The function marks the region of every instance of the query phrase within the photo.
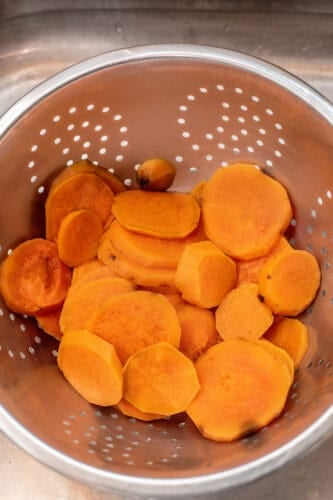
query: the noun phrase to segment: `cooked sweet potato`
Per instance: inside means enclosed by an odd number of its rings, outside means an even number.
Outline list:
[[[204,437],[217,441],[232,441],[265,426],[278,416],[284,407],[292,379],[286,364],[277,359],[270,353],[256,343],[242,339],[235,339],[217,344],[209,349],[199,358],[195,364],[201,388],[197,395],[187,408],[187,413]]]
[[[60,259],[70,267],[74,267],[85,263],[92,260],[96,255],[100,240],[103,233],[103,225],[98,215],[93,211],[85,209],[81,209],[68,213],[63,219],[60,224],[57,241],[59,255]]]
[[[195,361],[200,355],[217,342],[219,338],[215,323],[215,317],[212,311],[189,304],[183,303],[176,303],[176,309],[178,318],[181,328],[181,336],[179,350],[193,361]]]
[[[256,341],[258,345],[267,350],[277,360],[279,360],[287,366],[289,372],[292,380],[294,378],[295,366],[294,362],[285,349],[279,347],[272,342],[263,337]]]
[[[115,217],[126,229],[143,234],[169,239],[185,237],[193,231],[198,225],[200,213],[200,207],[193,197],[188,194],[175,192],[147,192],[140,190],[132,190],[117,194],[112,207],[112,211]]]
[[[175,270],[171,269],[155,268],[148,268],[140,265],[128,259],[115,248],[111,240],[105,237],[103,237],[100,243],[97,254],[100,261],[111,268],[117,275],[128,279],[132,281],[137,285],[141,286],[154,287],[166,286],[175,287]]]
[[[294,250],[280,253],[270,259],[264,266],[260,272],[259,279],[259,293],[265,303],[272,311],[275,314],[290,316],[296,316],[308,307],[313,300],[319,287],[321,275],[318,263],[313,254],[303,250]]]
[[[292,214],[291,207],[287,192],[281,184],[250,164],[237,163],[225,168],[218,169],[208,180],[203,190],[202,208],[205,231],[208,237],[227,254],[235,258],[243,260],[251,260],[265,255],[271,251],[289,224]]]
[[[121,400],[123,393],[123,382],[122,365],[113,346],[107,342],[85,330],[78,330],[74,331],[69,331],[62,337],[59,348],[58,360],[58,365],[66,379],[72,386],[84,399],[90,403],[102,406],[108,406],[117,404]]]
[[[94,281],[79,284],[70,288],[62,309],[60,317],[60,328],[63,333],[69,330],[75,330],[87,328],[92,315],[102,302],[115,294],[127,293],[135,289],[134,285],[129,281],[123,278],[117,277],[107,277],[98,279]]]
[[[79,174],[86,173],[91,173],[96,175],[102,179],[110,188],[114,194],[125,191],[126,187],[122,181],[117,175],[110,172],[105,168],[101,166],[97,166],[88,160],[81,160],[62,170],[60,174],[56,177],[52,183],[51,190],[69,178]]]
[[[257,259],[246,261],[237,261],[237,286],[243,283],[248,282],[254,283],[258,284],[259,274],[262,268],[267,261],[275,255],[281,252],[288,250],[292,250],[292,248],[285,237],[281,237],[277,244],[267,256],[261,257]]]
[[[140,188],[149,191],[165,191],[172,185],[176,174],[176,170],[175,166],[165,159],[159,158],[153,158],[144,161],[138,168],[136,172],[136,179]]]
[[[196,371],[192,362],[178,350],[168,342],[160,342],[140,350],[131,356],[124,367],[124,398],[141,411],[169,416],[186,410],[186,409],[197,393],[200,387]]]
[[[14,312],[35,315],[41,313],[49,312],[59,307],[65,299],[71,280],[71,271],[59,258],[56,244],[41,238],[28,240],[18,245],[8,257],[3,261],[1,266],[0,279],[0,290],[7,307]]]
[[[63,182],[61,182],[50,191],[45,205],[46,225],[46,238],[54,242],[57,238],[60,225],[64,217],[75,210],[84,209],[90,210],[97,214],[104,226],[111,215],[111,210],[114,194],[102,179],[96,175],[91,173],[84,173],[71,176]]]
[[[88,327],[90,331],[113,344],[121,361],[126,362],[129,357],[140,349],[164,340],[177,347],[179,346],[181,330],[175,309],[163,295],[145,291],[136,291],[113,296],[103,302],[92,317]],[[164,413],[157,411],[151,411],[151,413]]]
[[[235,262],[216,246],[213,242],[207,240],[187,245],[184,250],[179,261],[175,277],[175,283],[177,287],[181,292],[184,299],[189,302],[200,307],[209,308],[215,307],[219,305],[226,294],[235,286],[237,277],[236,266]]]
[[[297,319],[293,318],[282,318],[274,323],[266,333],[264,337],[276,346],[286,351],[294,363],[296,369],[299,367],[309,347],[309,334],[307,326]]]
[[[273,322],[273,315],[268,307],[262,302],[258,296],[258,289],[257,285],[250,283],[244,283],[227,294],[217,309],[215,314],[216,318],[216,327],[223,340],[229,340],[235,338],[240,338],[253,341],[258,339],[266,332]]]
[[[71,286],[79,284],[97,280],[97,279],[115,276],[119,276],[113,271],[112,266],[106,266],[96,258],[90,261],[78,266],[74,267],[73,269]]]
[[[206,239],[202,224],[198,224],[197,228],[191,233],[187,237],[174,239],[165,239],[137,233],[128,230],[124,227],[115,219],[105,233],[103,237],[111,239],[113,245],[118,251],[122,253],[124,257],[142,266],[152,268],[156,268],[175,269],[177,266],[182,253],[184,249],[188,244]]]
[[[160,415],[152,413],[143,412],[138,409],[130,403],[124,399],[121,399],[117,405],[116,406],[124,415],[143,421],[149,421],[162,419],[165,417],[162,415]]]
[[[60,340],[63,334],[61,332],[59,323],[61,311],[61,307],[53,311],[42,314],[34,315],[40,328],[46,333],[50,335],[56,339],[56,340]]]
[[[206,184],[206,180],[203,180],[198,183],[191,189],[190,194],[191,195],[196,199],[197,203],[201,206],[202,202],[202,197],[204,188]]]

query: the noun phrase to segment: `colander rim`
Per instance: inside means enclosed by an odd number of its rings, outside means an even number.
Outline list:
[[[248,463],[225,471],[188,478],[171,479],[132,476],[125,474],[120,474],[88,465],[71,458],[48,445],[27,430],[0,403],[0,429],[18,445],[35,458],[65,475],[97,487],[105,488],[122,493],[141,495],[161,495],[167,497],[208,493],[244,484],[271,472],[310,449],[318,445],[333,432],[333,405],[326,410],[314,423],[291,441],[263,457]],[[0,118],[0,140],[18,119],[41,100],[65,85],[94,72],[116,65],[151,59],[179,58],[209,61],[239,67],[278,84],[305,102],[331,124],[333,124],[333,105],[317,91],[297,77],[278,67],[257,57],[236,51],[207,45],[183,44],[160,44],[156,45],[144,45],[107,52],[80,62],[60,72],[38,85],[15,103]]]

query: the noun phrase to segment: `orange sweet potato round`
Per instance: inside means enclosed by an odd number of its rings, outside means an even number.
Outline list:
[[[123,363],[134,353],[138,350],[161,341],[168,341],[176,347],[179,346],[181,330],[175,309],[163,295],[140,290],[121,294],[117,296],[115,295],[104,301],[93,315],[90,322],[87,327],[90,331],[108,341],[115,347],[119,357]],[[157,412],[152,411],[152,413],[161,413]]]
[[[202,207],[205,231],[208,237],[227,254],[238,259],[248,260],[260,257],[268,253],[276,244],[290,222],[292,211],[287,192],[281,184],[259,170],[254,165],[238,163],[224,168],[217,169],[207,182],[203,190]]]
[[[54,242],[57,238],[60,225],[65,216],[74,210],[83,209],[87,209],[96,213],[104,226],[106,224],[111,215],[111,210],[114,194],[106,183],[99,177],[92,173],[82,173],[70,177],[61,182],[52,189],[49,194],[45,205],[46,225],[46,238]]]
[[[186,356],[169,343],[164,341],[147,347],[138,351],[131,356],[124,367],[124,398],[141,411],[169,416],[184,411],[196,395],[200,387],[197,374],[193,364]]]
[[[15,312],[35,315],[39,313],[51,311],[59,307],[65,299],[71,280],[71,271],[59,258],[56,244],[41,238],[28,240],[16,247],[11,254],[4,261],[1,266],[0,279],[0,285],[1,293],[8,308]]]
[[[248,433],[262,428],[278,416],[284,407],[292,379],[287,365],[274,357],[271,353],[256,343],[242,339],[234,339],[217,344],[209,349],[199,358],[195,364],[201,386],[197,395],[187,409],[187,413],[204,437],[217,441],[233,441]]]

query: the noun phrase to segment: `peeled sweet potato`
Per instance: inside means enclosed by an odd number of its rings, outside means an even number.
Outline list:
[[[275,322],[265,334],[265,338],[276,346],[284,350],[294,362],[295,368],[299,367],[309,347],[309,334],[307,326],[297,319],[293,318],[282,318]]]
[[[184,250],[179,261],[175,277],[175,283],[185,300],[200,307],[209,308],[215,307],[219,305],[226,294],[235,286],[237,277],[236,265],[233,260],[229,257],[212,242],[207,240],[187,245]]]
[[[147,192],[140,190],[132,190],[117,194],[112,207],[112,211],[115,217],[126,229],[143,234],[169,239],[186,237],[189,234],[197,227],[200,215],[200,207],[193,197],[186,193],[172,192]]]
[[[102,302],[115,294],[127,293],[135,289],[134,285],[129,281],[123,278],[117,277],[106,277],[97,280],[79,284],[70,288],[65,301],[63,305],[60,317],[60,328],[63,333],[69,330],[75,330],[87,328],[92,315]]]
[[[35,315],[41,313],[49,312],[59,307],[63,302],[66,296],[71,280],[71,271],[59,258],[56,244],[41,238],[35,238],[37,239],[27,240],[16,247],[13,251],[3,262],[1,266],[0,277],[0,290],[7,307],[11,310],[18,313]]]
[[[175,270],[171,269],[157,268],[150,268],[142,266],[125,257],[124,255],[115,248],[111,240],[104,236],[101,241],[97,253],[99,260],[112,269],[117,275],[133,281],[136,285],[140,286],[155,287],[166,286],[175,287]]]
[[[199,358],[195,364],[201,388],[197,395],[187,408],[187,413],[204,437],[217,441],[233,441],[270,423],[283,410],[292,380],[287,365],[276,358],[269,352],[256,343],[242,339],[234,339],[217,344],[209,349]]]
[[[117,404],[121,400],[123,393],[123,368],[121,363],[113,346],[107,342],[85,330],[68,331],[62,338],[59,347],[57,362],[64,376],[72,386],[84,399],[90,403],[102,406],[109,406]]]
[[[124,184],[122,181],[117,175],[110,172],[105,168],[101,166],[97,165],[97,166],[88,160],[81,160],[74,163],[74,164],[63,169],[60,174],[56,177],[52,183],[51,188],[52,189],[58,186],[63,182],[69,178],[79,174],[86,173],[91,173],[96,175],[102,179],[110,188],[114,194],[127,190]]]
[[[98,215],[93,211],[85,209],[81,209],[68,213],[61,222],[59,229],[57,241],[59,256],[61,260],[69,266],[74,267],[85,263],[93,259],[96,255],[100,239],[103,233],[103,225]]]
[[[230,291],[224,298],[215,313],[216,321],[216,327],[220,335],[223,340],[229,340],[235,338],[240,338],[253,341],[258,339],[266,332],[273,322],[273,315],[269,308],[263,303],[258,296],[258,286],[251,283],[245,283]]]
[[[192,362],[178,350],[168,342],[160,342],[140,350],[131,356],[124,367],[124,398],[141,411],[151,413],[160,414],[168,416],[185,411],[197,393],[200,387],[196,371]]]
[[[179,346],[181,332],[179,323],[175,309],[163,295],[141,290],[115,295],[104,301],[95,312],[87,326],[90,331],[111,343],[115,348],[121,361],[125,363],[130,356],[140,349],[162,341],[166,341],[175,346]],[[151,411],[152,413],[164,413],[157,411]],[[144,411],[150,411],[138,408]]]
[[[111,209],[114,197],[113,193],[107,184],[99,177],[92,173],[84,173],[71,176],[63,182],[61,182],[50,191],[45,205],[46,227],[46,239],[53,241],[57,240],[60,225],[65,216],[76,210],[83,209],[87,209],[93,211],[100,219],[102,224],[105,225],[111,215]]]
[[[290,316],[296,316],[308,307],[313,300],[320,285],[321,274],[317,259],[310,253],[303,250],[294,250],[280,253],[269,259],[260,272],[259,277],[259,294],[270,309],[275,314]]]
[[[127,258],[140,265],[150,268],[156,268],[175,269],[177,266],[182,253],[184,249],[188,244],[206,239],[203,229],[202,224],[199,223],[196,229],[186,237],[174,239],[165,239],[137,233],[128,230],[124,227],[115,219],[111,224],[109,228],[105,233],[103,238],[109,238],[112,242],[113,246]]]
[[[205,231],[208,237],[227,254],[235,258],[243,260],[251,260],[265,255],[271,251],[290,223],[292,212],[291,205],[285,188],[278,182],[262,172],[253,165],[240,163],[236,163],[225,168],[218,168],[208,180],[203,190],[202,201],[202,208]]]

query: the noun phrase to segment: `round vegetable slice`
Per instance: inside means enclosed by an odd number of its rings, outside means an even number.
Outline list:
[[[258,286],[251,283],[244,283],[227,294],[217,309],[215,314],[216,320],[216,327],[222,339],[227,340],[235,338],[241,338],[254,341],[260,338],[267,330],[271,325],[273,321],[273,315],[269,308],[262,302],[258,296]]]
[[[167,416],[185,411],[188,406],[197,393],[200,387],[196,371],[192,362],[183,354],[168,342],[161,342],[143,349],[132,355],[127,362],[124,368],[124,398],[141,411],[145,412],[165,415]]]
[[[202,208],[205,231],[208,237],[227,254],[238,259],[248,260],[260,257],[266,254],[274,247],[289,224],[292,215],[292,211],[287,192],[281,184],[259,170],[254,165],[237,163],[224,168],[218,169],[207,182],[203,190]]]
[[[165,191],[172,185],[176,174],[176,167],[168,161],[162,158],[153,158],[144,161],[138,168],[136,172],[136,179],[141,189],[152,191]]]
[[[300,320],[293,318],[281,318],[280,320],[275,322],[265,334],[265,338],[272,343],[286,351],[295,364],[295,368],[299,367],[309,347],[309,332],[307,326],[303,324]]]
[[[259,276],[259,293],[262,297],[264,301],[274,314],[290,316],[296,316],[309,306],[316,294],[320,284],[320,269],[316,258],[309,252],[302,250],[293,250],[278,254],[267,262],[262,269]]]
[[[250,432],[256,431],[270,423],[283,410],[292,380],[287,365],[278,360],[270,353],[256,343],[242,339],[234,339],[217,344],[204,353],[195,364],[201,388],[197,395],[187,409],[187,413],[204,437],[217,441],[223,441],[227,442],[235,440]]]
[[[179,261],[175,277],[175,283],[177,287],[181,292],[184,299],[189,302],[200,307],[206,308],[210,308],[218,306],[224,297],[236,284],[237,276],[236,265],[233,260],[229,257],[211,241],[206,240],[200,242],[192,243],[186,246]]]
[[[72,211],[65,216],[60,225],[57,241],[59,254],[60,259],[69,266],[74,267],[85,263],[93,259],[96,255],[100,239],[103,233],[103,225],[98,215],[91,210],[83,209]]]
[[[147,192],[140,190],[132,190],[117,194],[112,207],[112,212],[118,221],[129,230],[140,233],[167,239],[176,238],[182,238],[186,236],[194,230],[198,224],[200,215],[200,207],[193,197],[189,194],[177,192]]]
[[[167,341],[176,347],[179,346],[181,331],[179,323],[175,309],[163,295],[141,290],[139,291],[131,292],[113,296],[103,302],[92,317],[88,327],[93,333],[101,337],[114,345],[122,362],[126,362],[128,358],[138,350],[161,341]],[[151,413],[162,413],[153,411]]]
[[[107,342],[85,330],[68,331],[62,338],[59,347],[59,352],[57,360],[58,365],[66,379],[72,386],[84,399],[90,403],[102,406],[108,406],[117,404],[122,397],[123,391],[123,384],[122,365],[113,346]]]
[[[46,238],[55,241],[57,238],[60,225],[64,217],[75,210],[82,209],[88,209],[96,213],[104,226],[111,215],[111,208],[114,197],[113,193],[107,184],[98,176],[92,173],[81,173],[70,177],[56,185],[50,192],[45,205],[46,225]]]
[[[3,262],[1,266],[0,279],[0,289],[5,302],[8,308],[15,312],[35,315],[36,314],[53,310],[60,306],[64,300],[71,281],[71,271],[59,258],[56,244],[41,238],[28,240],[17,246],[13,251]]]

